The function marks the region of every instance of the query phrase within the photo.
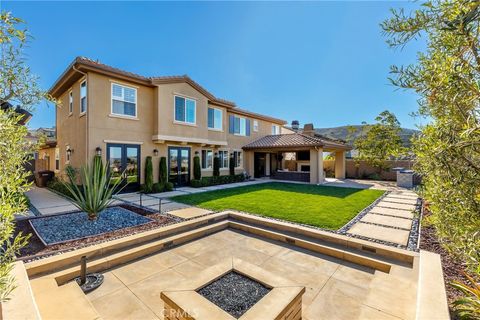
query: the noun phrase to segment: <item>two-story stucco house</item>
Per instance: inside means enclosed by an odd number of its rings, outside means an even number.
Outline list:
[[[298,169],[298,174],[308,178],[311,183],[323,182],[323,150],[338,152],[339,171],[344,170],[344,150],[349,149],[341,143],[296,133],[284,127],[286,121],[237,108],[234,103],[218,98],[187,76],[147,77],[120,70],[86,58],[78,57],[68,67],[49,90],[50,94],[60,101],[56,109],[57,143],[55,153],[55,168],[59,173],[68,165],[79,167],[89,162],[97,153],[109,163],[113,173],[128,175],[130,189],[138,188],[144,179],[143,168],[146,156],[152,156],[154,165],[154,179],[158,178],[159,158],[166,156],[170,181],[178,186],[187,185],[193,174],[193,156],[201,156],[202,177],[212,175],[213,157],[217,154],[221,163],[221,174],[228,174],[230,158],[233,154],[236,173],[246,172],[252,176],[260,177],[273,175],[282,171],[284,161],[283,152],[302,152],[308,164]]]

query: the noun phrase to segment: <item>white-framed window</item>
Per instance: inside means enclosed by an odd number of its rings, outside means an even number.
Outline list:
[[[234,151],[234,158],[235,168],[242,168],[243,166],[242,151]]]
[[[196,102],[195,100],[179,96],[174,96],[174,104],[175,122],[181,122],[191,124],[196,124]]]
[[[73,91],[69,91],[69,114],[72,114],[73,112]]]
[[[59,171],[58,170],[60,169],[60,150],[59,148],[55,148],[55,170]]]
[[[250,119],[245,118],[243,117],[239,117],[235,115],[230,115],[229,118],[229,133],[240,136],[250,136],[250,129],[251,131],[250,124]]]
[[[229,168],[229,154],[228,150],[221,150],[219,151],[220,167],[222,169]]]
[[[208,108],[208,128],[210,129],[219,130],[219,131],[223,129],[223,113],[221,109],[213,108]]]
[[[259,125],[258,120],[253,120],[253,130],[254,132],[258,132],[259,128]]]
[[[213,151],[211,150],[202,150],[201,153],[202,157],[201,158],[202,162],[201,160],[202,169],[212,169],[213,167]]]
[[[117,84],[112,82],[111,89],[111,114],[129,117],[137,117],[137,89]]]
[[[87,110],[87,84],[86,80],[85,80],[81,82],[80,87],[80,113],[82,114],[86,112]]]
[[[280,134],[280,126],[278,125],[272,125],[272,135],[276,135]]]

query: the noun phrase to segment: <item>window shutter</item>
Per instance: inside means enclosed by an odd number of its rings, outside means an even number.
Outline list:
[[[250,119],[246,119],[246,136],[250,136]]]
[[[208,127],[210,128],[214,128],[214,109],[210,108],[208,108]]]
[[[230,115],[229,118],[229,133],[234,134],[234,130],[235,118],[233,115]]]

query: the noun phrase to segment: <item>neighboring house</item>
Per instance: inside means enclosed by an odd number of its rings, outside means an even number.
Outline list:
[[[268,137],[278,138],[283,137],[304,137],[284,128],[286,121],[238,108],[234,103],[216,97],[187,76],[147,77],[120,70],[86,58],[78,57],[68,67],[48,92],[60,101],[56,111],[58,170],[62,171],[67,165],[79,167],[87,163],[97,154],[110,163],[110,168],[115,175],[128,175],[129,189],[136,189],[144,180],[143,168],[146,156],[152,156],[154,165],[154,180],[158,181],[159,157],[167,157],[169,180],[177,186],[187,185],[193,176],[193,158],[196,154],[201,158],[202,176],[210,176],[213,172],[213,158],[217,154],[221,161],[221,174],[229,174],[230,155],[234,158],[236,174],[245,172],[252,176],[271,176],[282,168],[282,153],[287,146],[289,151],[296,151],[296,145],[281,146],[261,144],[258,148],[251,144]],[[300,144],[299,150],[315,150],[315,155],[323,148],[323,142],[319,139]],[[315,178],[309,182],[316,183],[323,180],[323,175],[315,173]],[[343,152],[345,146],[338,145],[338,150]],[[315,168],[320,168],[314,156]]]

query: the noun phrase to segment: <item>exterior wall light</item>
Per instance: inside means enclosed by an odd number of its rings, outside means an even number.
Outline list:
[[[154,156],[157,157],[159,153],[160,152],[156,149],[154,149],[153,152]]]
[[[102,149],[100,147],[96,147],[95,152],[95,153],[97,156],[101,156],[102,154]]]
[[[66,151],[69,158],[70,157],[74,151],[74,150],[69,147],[68,148]]]

